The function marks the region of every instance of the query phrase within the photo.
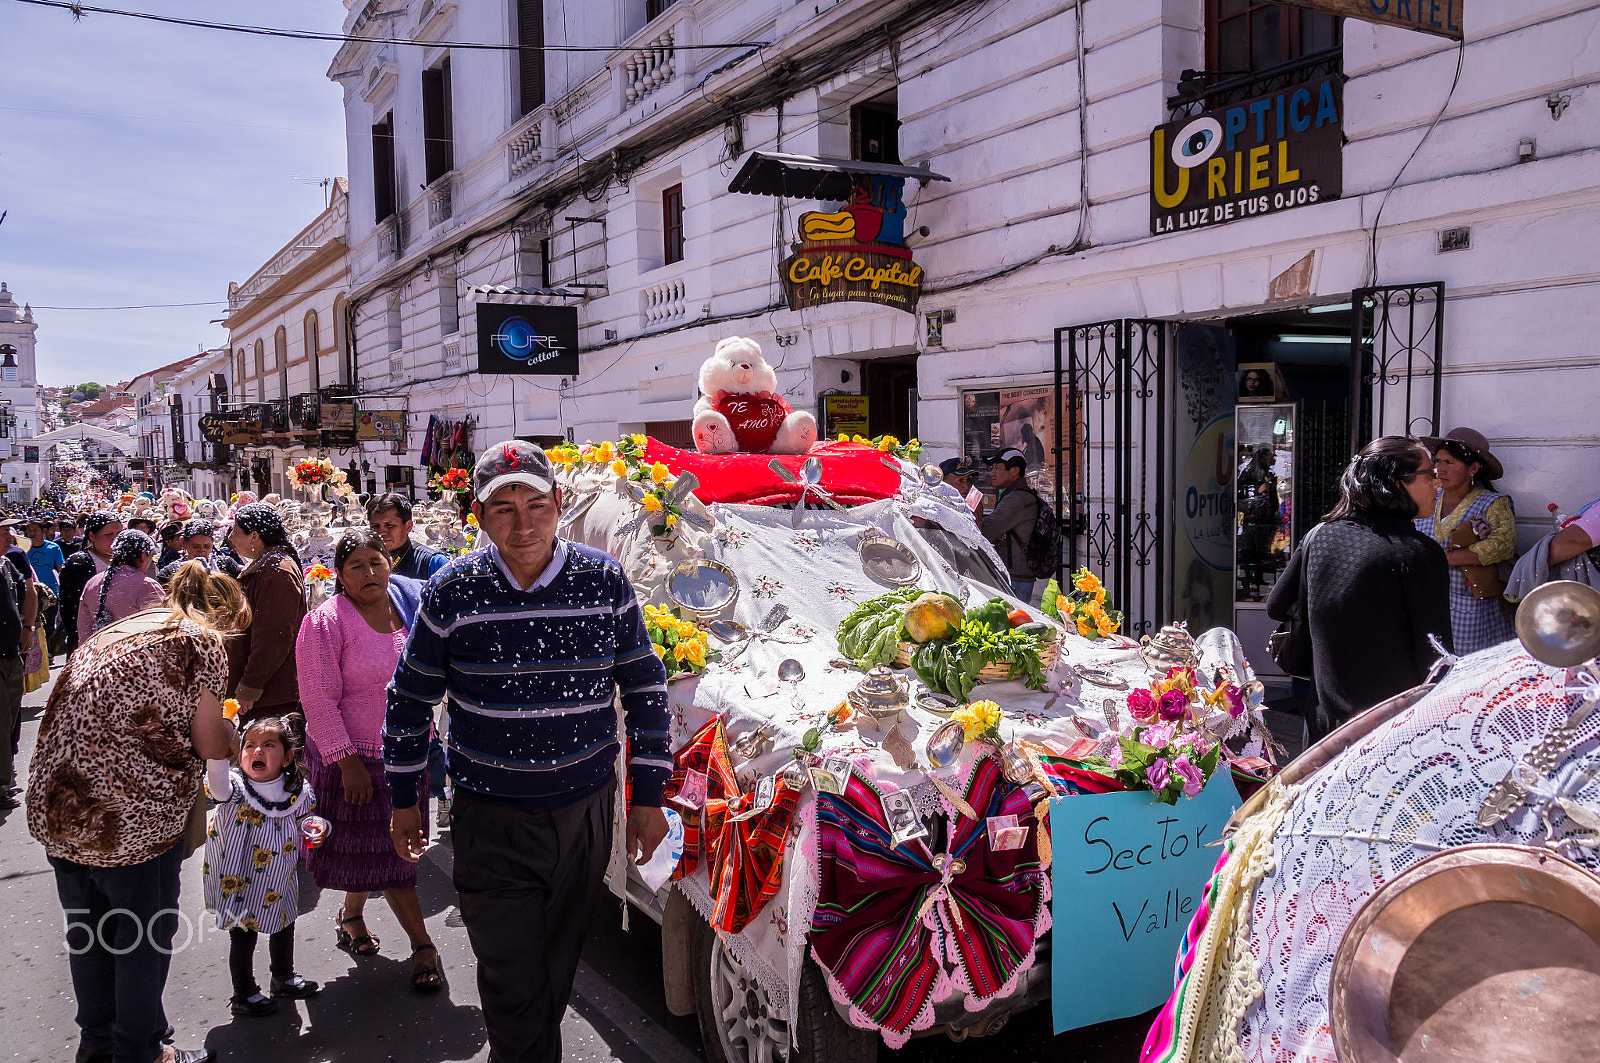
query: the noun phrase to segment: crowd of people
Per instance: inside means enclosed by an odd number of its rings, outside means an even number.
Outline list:
[[[610,856],[619,788],[616,702],[621,701],[627,750],[626,854],[646,861],[666,832],[660,797],[670,771],[664,667],[651,644],[633,588],[615,558],[557,536],[562,499],[549,458],[538,446],[514,440],[487,449],[471,474],[471,498],[481,546],[454,558],[412,540],[411,502],[391,493],[368,504],[369,528],[346,531],[334,547],[334,595],[308,611],[306,567],[274,505],[250,501],[229,510],[225,527],[199,515],[164,523],[111,509],[41,505],[0,525],[0,679],[0,802],[18,808],[14,758],[27,659],[38,635],[66,659],[40,727],[26,795],[29,830],[45,846],[64,908],[80,914],[68,952],[81,1032],[79,1063],[197,1063],[210,1053],[175,1049],[162,1004],[182,860],[203,850],[206,907],[228,933],[233,1015],[257,1017],[320,989],[294,970],[299,871],[341,897],[323,932],[358,962],[382,949],[367,902],[380,893],[409,950],[408,987],[423,993],[444,987],[444,970],[418,904],[416,863],[426,848],[430,798],[440,801],[454,838],[453,882],[472,948],[492,1057],[507,1061],[560,1059],[560,1027],[590,912]],[[1308,625],[1316,693],[1314,736],[1423,680],[1441,647],[1464,653],[1511,637],[1501,568],[1516,552],[1511,499],[1492,488],[1505,471],[1482,435],[1461,428],[1438,440],[1386,436],[1367,445],[1342,474],[1339,503],[1301,544],[1267,600],[1270,615]],[[936,492],[966,512],[996,548],[1018,598],[1031,598],[1037,576],[1028,545],[1054,511],[1027,481],[1028,455],[1010,448],[987,459],[996,502],[987,508],[972,458],[950,458]],[[1539,546],[1554,566],[1594,547],[1600,528],[1587,511]],[[254,974],[259,935],[268,935],[269,977],[264,990]]]
[[[490,449],[473,472],[473,509],[486,545],[456,558],[414,541],[410,500],[389,493],[368,504],[369,528],[345,531],[333,550],[334,595],[307,611],[306,569],[275,506],[249,501],[230,509],[225,528],[197,516],[166,526],[109,508],[27,514],[28,550],[9,546],[12,565],[0,565],[0,680],[7,692],[0,728],[19,733],[22,674],[32,631],[43,628],[66,658],[41,722],[25,796],[30,832],[45,847],[63,905],[75,913],[68,962],[79,1009],[80,1063],[199,1063],[212,1053],[175,1048],[161,1000],[177,918],[180,864],[202,851],[205,907],[228,934],[232,1015],[255,1018],[321,989],[294,969],[301,865],[319,887],[341,896],[325,932],[359,963],[383,947],[366,902],[380,893],[408,944],[410,989],[427,993],[444,987],[444,969],[423,918],[416,887],[430,797],[438,797],[458,840],[453,876],[474,953],[485,1022],[496,1059],[558,1060],[561,1024],[588,918],[610,855],[618,744],[612,698],[620,690],[630,751],[627,844],[647,859],[666,832],[660,796],[667,777],[665,670],[651,646],[633,589],[612,557],[556,538],[561,497],[547,456],[515,440]],[[512,639],[488,622],[510,612],[562,628],[561,638]],[[450,704],[448,767],[434,711],[448,692]],[[5,802],[16,808],[11,743],[4,743]],[[254,957],[260,935],[269,943],[266,988],[257,980]],[[577,676],[587,694],[576,704],[566,688]],[[461,786],[445,800],[446,774]]]

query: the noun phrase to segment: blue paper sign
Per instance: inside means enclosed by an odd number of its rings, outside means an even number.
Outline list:
[[[1154,802],[1149,791],[1070,796],[1049,802],[1052,855],[1052,1010],[1055,1033],[1138,1014],[1162,1005],[1173,991],[1175,965],[1182,937],[1200,904],[1202,893],[1221,852],[1213,845],[1240,800],[1225,766],[1198,796],[1169,805]]]

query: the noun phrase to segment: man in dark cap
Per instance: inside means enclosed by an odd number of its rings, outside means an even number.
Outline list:
[[[988,458],[991,480],[997,490],[996,506],[986,519],[982,529],[984,535],[995,547],[1011,578],[1011,589],[1014,596],[1025,602],[1030,600],[1036,580],[1026,558],[1026,550],[1038,515],[1039,497],[1025,481],[1026,459],[1022,452],[1014,448],[1008,448]]]
[[[954,488],[962,497],[964,503],[973,514],[975,521],[981,529],[984,515],[984,499],[982,494],[976,487],[974,481],[979,469],[978,463],[969,456],[944,459],[940,466],[944,474],[944,482]]]

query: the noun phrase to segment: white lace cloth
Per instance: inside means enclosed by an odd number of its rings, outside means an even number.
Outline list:
[[[1352,916],[1379,887],[1421,859],[1450,847],[1488,841],[1541,844],[1549,838],[1592,838],[1551,806],[1562,795],[1600,812],[1600,772],[1596,772],[1600,713],[1593,715],[1554,774],[1547,792],[1487,832],[1476,827],[1477,812],[1488,792],[1545,733],[1564,721],[1578,702],[1562,691],[1575,684],[1569,672],[1541,665],[1512,642],[1463,658],[1443,681],[1416,705],[1368,735],[1305,782],[1274,838],[1274,871],[1262,880],[1254,898],[1250,944],[1264,992],[1239,1025],[1242,1059],[1281,1063],[1337,1063],[1329,1029],[1328,996],[1334,956]],[[1592,869],[1597,866],[1594,851],[1580,849],[1568,854]],[[1540,805],[1553,827],[1547,836]]]

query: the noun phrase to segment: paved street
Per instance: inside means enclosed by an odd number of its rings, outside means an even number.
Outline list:
[[[233,1018],[228,1011],[227,938],[202,916],[199,859],[185,863],[181,906],[194,930],[175,956],[165,1000],[181,1046],[211,1045],[224,1059],[303,1063],[338,1060],[342,1063],[480,1061],[488,1059],[466,931],[453,907],[447,832],[423,860],[418,887],[428,925],[445,964],[448,989],[435,997],[412,994],[406,984],[405,939],[380,900],[369,905],[371,931],[384,940],[381,956],[359,962],[333,947],[334,895],[325,896],[304,876],[297,941],[299,973],[324,984],[322,995],[304,1002],[283,1001],[278,1014],[262,1019]],[[0,962],[0,1063],[52,1063],[72,1058],[77,1042],[73,1000],[62,940],[62,915],[44,852],[27,833],[25,809],[0,813],[0,920],[5,929]],[[696,1020],[669,1015],[661,997],[659,928],[637,913],[624,933],[616,905],[608,902],[592,921],[585,956],[564,1025],[566,1060],[635,1063],[690,1063],[703,1059]],[[1046,1008],[1035,1008],[989,1040],[956,1045],[942,1035],[915,1040],[900,1052],[882,1051],[880,1059],[897,1063],[974,1058],[1095,1063],[1134,1060],[1149,1020],[1141,1017],[1052,1038]],[[20,766],[24,771],[50,686],[27,696]],[[258,977],[265,980],[265,946],[258,947]],[[187,936],[180,925],[176,945]]]

